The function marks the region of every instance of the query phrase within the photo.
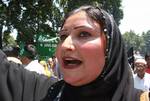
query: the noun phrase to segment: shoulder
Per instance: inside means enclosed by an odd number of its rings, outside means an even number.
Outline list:
[[[11,61],[19,64],[23,64],[22,63],[18,58],[14,57],[7,57],[8,61]]]
[[[133,78],[135,81],[138,80],[139,80],[139,78],[136,73],[135,75],[134,73]]]
[[[133,74],[133,77],[136,77],[137,75],[138,74]]]
[[[61,81],[59,81],[52,85],[48,90],[47,96],[41,101],[51,101],[52,100],[53,101],[61,91],[62,86],[63,88],[64,82],[62,79]]]
[[[145,72],[145,77],[146,79],[150,79],[150,74],[146,73]]]
[[[25,69],[29,70],[30,71],[34,71],[40,74],[44,74],[45,73],[44,68],[43,66],[34,60],[35,61],[31,61],[26,67],[25,65]]]
[[[0,62],[4,62],[2,61],[7,58],[5,54],[0,50]]]
[[[150,74],[149,73],[145,73],[145,75],[150,77]]]

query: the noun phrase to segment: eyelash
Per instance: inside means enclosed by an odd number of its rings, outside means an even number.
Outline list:
[[[61,42],[65,40],[68,36],[67,34],[62,34],[64,35],[60,35],[60,40]]]
[[[83,32],[78,33],[77,37],[80,39],[84,39],[90,37],[91,35],[91,33],[85,31],[81,31]],[[68,36],[68,34],[64,33],[66,34],[60,34],[60,35],[59,38],[60,36],[60,41],[63,42]]]
[[[92,35],[91,34],[91,33],[84,31],[82,32],[80,32],[78,36],[81,38],[86,38]]]

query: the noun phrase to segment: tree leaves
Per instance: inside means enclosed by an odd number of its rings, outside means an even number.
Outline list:
[[[112,13],[118,25],[121,18],[122,20],[123,15],[121,7],[121,0],[76,0],[11,0],[7,2],[8,4],[9,5],[5,5],[7,4],[1,1],[0,4],[0,26],[6,25],[5,26],[9,27],[10,30],[15,29],[20,33],[21,33],[25,34],[23,36],[19,36],[21,34],[18,34],[18,37],[18,41],[22,41],[22,39],[24,39],[23,41],[25,41],[32,40],[34,35],[40,32],[41,33],[49,34],[53,37],[56,36],[57,33],[61,25],[62,19],[64,15],[65,14],[75,8],[85,4],[89,4],[100,5],[109,12]],[[20,38],[19,38],[20,37],[22,37],[24,38]]]

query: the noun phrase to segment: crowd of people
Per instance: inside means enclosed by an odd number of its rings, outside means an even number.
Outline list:
[[[145,58],[135,59],[134,64],[135,68],[133,71],[128,61],[127,53],[123,39],[118,27],[115,21],[111,15],[104,10],[98,7],[88,5],[86,6],[82,6],[70,12],[65,16],[64,21],[59,32],[60,41],[57,47],[56,56],[50,58],[46,61],[41,61],[35,60],[35,54],[36,54],[34,46],[30,44],[24,47],[24,50],[21,55],[20,59],[22,63],[20,64],[9,61],[4,53],[0,50],[0,90],[0,100],[3,101],[149,101],[149,94],[150,84],[148,79],[150,79],[149,74],[144,72],[149,71],[149,64],[150,59],[148,55],[149,54],[145,55]]]
[[[30,71],[35,72],[39,74],[42,74],[47,76],[50,77],[52,76],[59,79],[62,79],[62,76],[59,75],[61,75],[59,71],[58,70],[58,65],[57,60],[55,56],[51,57],[48,57],[50,58],[46,60],[46,59],[41,60],[36,58],[37,57],[37,53],[36,48],[33,44],[26,44],[22,50],[21,52],[20,49],[18,46],[10,47],[6,49],[3,50],[3,51],[7,56],[8,61],[15,62],[15,63],[23,65],[24,68]]]

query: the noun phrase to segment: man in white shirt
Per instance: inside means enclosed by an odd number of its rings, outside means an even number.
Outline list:
[[[23,65],[25,65],[25,69],[29,70],[30,71],[34,71],[40,74],[45,74],[44,67],[37,61],[39,60],[35,60],[36,55],[36,51],[35,47],[31,44],[29,44],[25,46],[24,49],[21,54],[21,60]]]
[[[145,60],[146,59],[136,59],[134,65],[135,66],[136,74],[134,74],[134,87],[138,89],[140,89],[144,91],[149,91],[150,87],[150,74],[146,73],[145,70],[147,66],[147,64]]]

